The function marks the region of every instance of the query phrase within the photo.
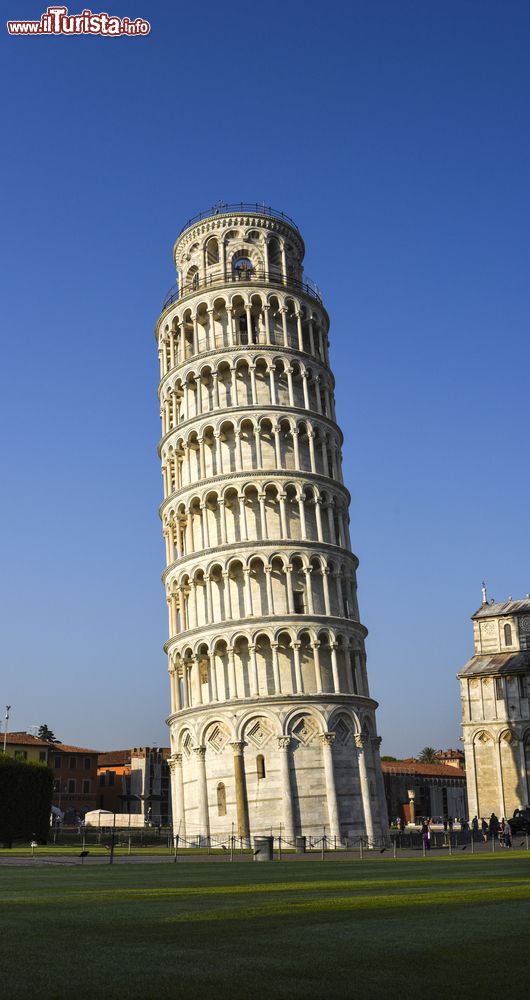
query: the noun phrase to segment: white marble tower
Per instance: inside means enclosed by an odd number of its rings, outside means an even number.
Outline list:
[[[286,216],[266,207],[223,204],[187,222],[173,247],[178,283],[165,301],[156,329],[160,360],[161,456],[164,486],[161,514],[168,557],[164,577],[169,615],[168,655],[171,692],[172,793],[175,831],[188,838],[226,837],[232,830],[244,839],[272,831],[291,841],[298,834],[338,838],[365,836],[371,843],[387,838],[387,819],[375,718],[376,703],[369,695],[364,646],[366,630],[359,620],[356,592],[357,559],[351,552],[348,524],[349,495],[341,476],[341,434],[335,419],[334,382],[328,359],[329,320],[318,289],[303,275],[304,244],[297,226]]]

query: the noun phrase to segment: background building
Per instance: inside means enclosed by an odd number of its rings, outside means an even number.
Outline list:
[[[49,744],[49,765],[54,772],[54,787],[52,803],[65,814],[64,819],[66,823],[75,821],[76,817],[83,817],[85,813],[94,809],[97,802],[97,751],[58,743]]]
[[[0,737],[0,749],[3,749],[4,736],[6,740],[6,753],[16,759],[42,763],[48,763],[49,751],[50,744],[25,732],[9,732],[6,737],[3,732]]]
[[[175,829],[190,836],[267,833],[281,828],[287,840],[297,834],[387,837],[387,820],[375,717],[376,702],[369,695],[364,644],[366,630],[359,620],[356,577],[357,559],[351,552],[348,524],[349,494],[342,481],[341,434],[335,419],[334,382],[328,359],[329,320],[318,289],[303,274],[304,243],[296,225],[281,213],[265,207],[221,205],[186,224],[173,249],[179,284],[166,299],[156,329],[160,360],[161,456],[164,485],[161,513],[168,561],[164,577],[169,614],[168,656],[171,685],[171,735]]]
[[[438,763],[428,764],[411,759],[400,761],[382,761],[382,767],[388,812],[391,822],[401,818],[406,823],[418,821],[422,818],[445,819],[450,818],[468,819],[465,771],[455,765]]]
[[[485,587],[482,605],[472,617],[474,637],[475,654],[459,672],[462,713],[463,734],[468,782],[469,811],[471,816],[488,817],[493,811],[500,817],[513,815],[514,810],[529,804],[530,736],[530,599],[500,603],[487,603]]]
[[[73,821],[96,807],[96,796],[97,751],[66,745],[60,742],[50,743],[24,732],[12,732],[7,734],[6,753],[18,759],[46,763],[54,773],[54,784],[52,804],[64,813],[66,822]]]
[[[170,774],[168,764],[170,748],[140,747],[127,750],[108,751],[98,755],[98,808],[122,814],[143,815],[146,823],[166,825],[171,822]]]

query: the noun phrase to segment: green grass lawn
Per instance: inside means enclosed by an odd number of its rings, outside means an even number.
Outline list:
[[[2,903],[0,921],[0,966],[6,996],[32,998],[178,997],[253,1000],[264,998],[391,998],[456,1000],[473,996],[484,1000],[514,991],[527,993],[530,913],[530,857],[524,852],[505,855],[401,860],[249,863],[25,868],[0,868]]]

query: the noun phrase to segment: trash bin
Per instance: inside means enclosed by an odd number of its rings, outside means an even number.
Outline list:
[[[263,837],[254,837],[254,860],[259,861],[273,861],[273,836],[265,836]]]
[[[295,839],[296,854],[301,854],[306,853],[306,836],[297,836]]]

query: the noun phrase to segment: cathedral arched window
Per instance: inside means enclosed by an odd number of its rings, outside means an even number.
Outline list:
[[[220,782],[217,786],[217,798],[218,816],[226,816],[226,788],[223,782]]]
[[[261,754],[256,757],[257,778],[262,779],[266,777],[265,761],[264,756]]]
[[[510,624],[506,623],[504,626],[504,642],[506,646],[512,646],[512,629]]]

